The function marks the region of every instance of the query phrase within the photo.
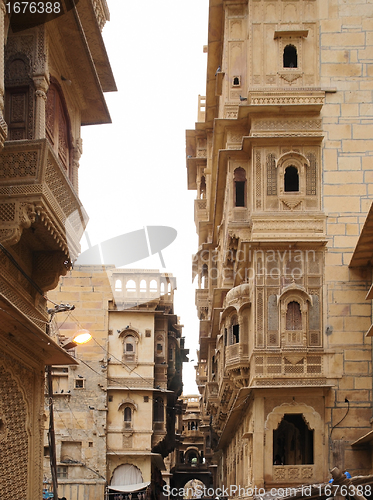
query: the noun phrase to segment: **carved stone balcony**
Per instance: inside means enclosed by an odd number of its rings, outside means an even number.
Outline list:
[[[249,354],[248,344],[238,343],[236,344],[230,345],[226,347],[225,356],[226,367],[229,371],[230,368],[247,367],[249,363],[249,358],[248,354]]]
[[[206,398],[210,403],[214,403],[218,404],[219,403],[218,390],[218,383],[216,382],[207,382],[205,386],[205,394]]]
[[[66,265],[77,257],[80,250],[79,241],[86,224],[87,216],[62,165],[46,139],[30,141],[7,141],[0,156],[0,224],[0,241],[4,246],[11,247],[17,244],[22,236],[33,255],[33,274],[40,287],[45,291],[54,287],[60,275],[66,273]],[[38,270],[39,266],[49,268],[43,278]]]
[[[326,384],[323,366],[323,357],[322,353],[308,354],[302,351],[295,353],[282,354],[274,355],[267,355],[263,353],[256,353],[251,360],[251,376],[250,385],[261,386],[276,386],[280,385],[299,386],[321,386]]]
[[[242,304],[251,302],[252,297],[253,293],[253,283],[244,283],[237,286],[228,291],[226,298],[226,305],[229,306],[234,305],[241,308]]]
[[[81,204],[63,167],[46,139],[30,141],[11,141],[6,143],[0,157],[0,209],[2,225],[0,236],[1,243],[15,244],[21,236],[23,229],[29,227],[34,222],[42,222],[55,244],[46,245],[60,249],[74,258],[79,251],[79,238],[84,230],[86,216]]]

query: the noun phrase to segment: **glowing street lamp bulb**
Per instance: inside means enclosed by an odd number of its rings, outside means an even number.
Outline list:
[[[76,336],[74,337],[73,342],[77,344],[83,344],[89,341],[92,337],[89,331],[84,329],[78,331]]]

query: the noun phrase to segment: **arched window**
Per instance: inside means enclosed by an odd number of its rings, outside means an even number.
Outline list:
[[[285,170],[284,181],[284,191],[287,192],[295,192],[299,191],[299,175],[298,170],[296,167],[292,166],[288,166]]]
[[[293,301],[288,303],[286,314],[286,330],[301,330],[302,328],[302,315],[299,302]]]
[[[122,283],[120,279],[117,279],[115,282],[115,291],[122,291]]]
[[[146,292],[146,282],[145,280],[141,280],[140,285],[140,292]]]
[[[156,280],[151,280],[150,283],[150,292],[157,292],[157,284]]]
[[[135,292],[136,290],[136,284],[134,280],[128,280],[126,284],[126,288],[127,292]]]
[[[132,413],[131,408],[127,406],[124,410],[124,421],[127,422],[131,422],[132,420]]]
[[[131,354],[135,352],[135,348],[136,344],[134,337],[132,335],[128,335],[125,337],[124,344],[124,349],[125,353],[131,353]]]
[[[287,45],[284,49],[283,56],[283,67],[286,68],[297,68],[297,50],[295,46],[291,45]]]
[[[245,207],[246,205],[245,201],[246,197],[246,171],[240,167],[234,170],[234,207]]]
[[[161,397],[157,397],[154,401],[153,406],[153,421],[156,422],[164,422],[164,403],[162,398]]]
[[[273,451],[274,465],[291,465],[314,464],[314,459],[313,445],[314,437],[314,431],[309,429],[305,422],[302,414],[285,414],[277,429],[273,430]]]
[[[195,450],[187,452],[187,462],[190,464],[197,464],[198,462],[198,454]]]

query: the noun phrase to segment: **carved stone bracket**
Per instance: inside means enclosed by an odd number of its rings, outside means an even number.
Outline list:
[[[284,72],[282,73],[278,73],[280,77],[281,78],[283,79],[291,85],[293,84],[293,82],[302,77],[302,73],[300,72]]]
[[[0,230],[0,242],[4,245],[12,246],[18,242],[21,237],[23,229],[30,227],[35,220],[36,214],[34,205],[25,203],[16,202],[10,203],[4,203],[0,204],[0,212],[2,224]]]
[[[298,198],[299,199],[282,199],[282,203],[286,206],[292,210],[298,206],[303,200]]]
[[[54,289],[58,284],[60,277],[66,275],[68,268],[65,254],[61,251],[51,251],[47,252],[34,252],[33,278],[34,280],[44,292]]]

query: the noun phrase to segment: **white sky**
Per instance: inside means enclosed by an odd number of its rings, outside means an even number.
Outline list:
[[[175,294],[175,312],[184,326],[183,333],[186,339],[186,348],[190,349],[189,359],[194,361],[183,365],[184,394],[198,393],[195,383],[196,350],[198,343],[198,323],[192,279],[191,257],[197,250],[197,239],[194,221],[194,200],[197,192],[187,190],[187,176],[185,156],[185,130],[194,128],[197,120],[198,94],[205,95],[207,55],[203,53],[203,45],[207,45],[208,15],[208,0],[145,0],[131,2],[127,0],[108,0],[111,18],[102,31],[119,92],[105,94],[113,124],[82,128],[83,154],[80,163],[80,198],[90,218],[87,229],[92,245],[113,237],[152,225],[171,226],[179,232],[176,240],[162,252],[167,269],[162,269],[158,254],[126,267],[158,270],[172,273],[177,279],[177,290]],[[85,249],[83,237],[81,248]]]

